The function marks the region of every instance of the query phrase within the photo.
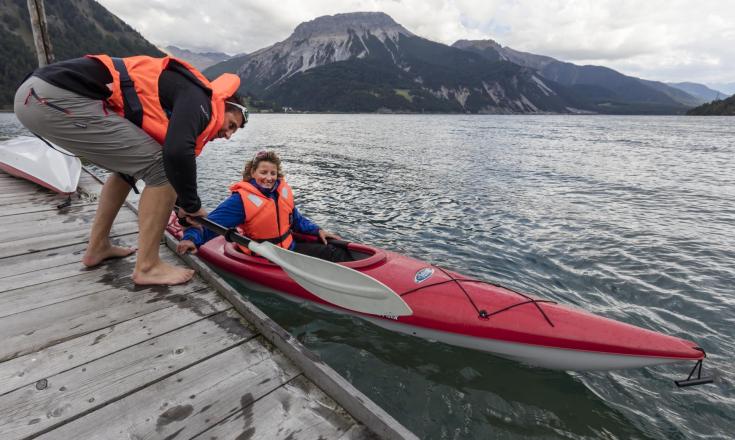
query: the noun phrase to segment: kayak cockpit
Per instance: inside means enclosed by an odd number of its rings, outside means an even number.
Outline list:
[[[336,240],[331,243],[336,246],[345,247],[353,261],[340,262],[339,264],[355,269],[360,269],[381,264],[386,260],[387,256],[386,252],[380,249],[361,244]],[[275,266],[275,264],[259,256],[248,255],[242,252],[234,243],[229,242],[224,244],[224,252],[227,257],[249,264],[268,266]],[[315,241],[312,237],[294,233],[296,240],[303,240],[305,236],[308,241]]]

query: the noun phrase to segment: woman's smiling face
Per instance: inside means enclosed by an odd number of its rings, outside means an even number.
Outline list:
[[[264,160],[259,162],[257,168],[251,173],[251,177],[254,178],[257,184],[264,188],[268,189],[272,189],[278,177],[278,170],[276,164]]]

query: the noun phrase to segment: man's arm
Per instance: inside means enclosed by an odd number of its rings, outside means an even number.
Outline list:
[[[167,178],[177,193],[179,206],[188,212],[195,212],[200,209],[201,203],[197,191],[197,181],[195,147],[197,137],[202,133],[209,123],[211,115],[211,102],[204,90],[176,73],[167,70],[159,83],[162,95],[166,92],[171,112],[168,129],[163,147],[163,163]]]

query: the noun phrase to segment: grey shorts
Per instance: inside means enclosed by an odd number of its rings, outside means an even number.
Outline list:
[[[129,175],[144,181],[146,185],[159,186],[168,183],[163,166],[162,147],[153,138],[131,122],[108,109],[103,101],[88,98],[55,86],[37,77],[32,76],[25,81],[16,92],[14,103],[15,115],[28,130],[64,148],[70,152],[106,169]],[[33,96],[32,89],[37,96]]]

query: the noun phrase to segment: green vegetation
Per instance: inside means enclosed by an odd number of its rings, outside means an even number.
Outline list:
[[[735,95],[723,100],[715,100],[711,102],[692,109],[686,113],[687,115],[710,116],[735,116]]]
[[[51,43],[56,61],[78,57],[92,53],[104,53],[116,56],[142,55],[163,56],[162,52],[146,40],[137,32],[93,0],[45,0],[45,7]],[[12,108],[12,101],[16,89],[27,75],[37,67],[37,61],[26,0],[0,0],[0,58],[3,62],[0,66],[0,108]]]
[[[5,60],[0,65],[0,108],[7,109],[12,108],[12,104],[16,88],[26,75],[34,68],[36,61],[35,54],[32,53],[20,37],[6,30],[0,25],[0,59]]]

